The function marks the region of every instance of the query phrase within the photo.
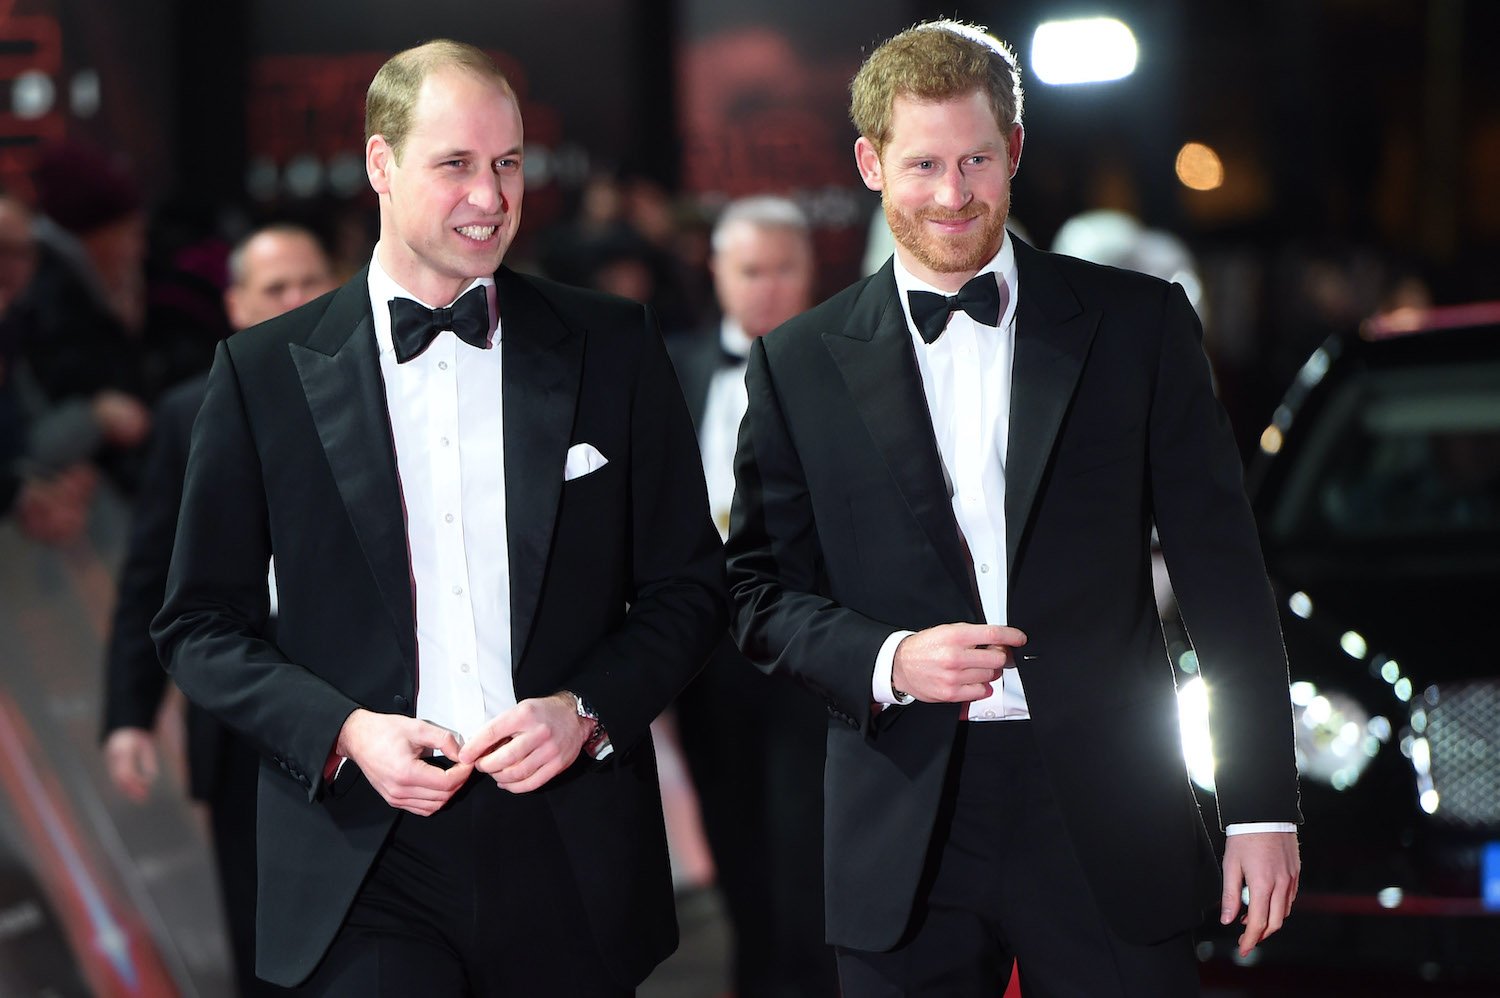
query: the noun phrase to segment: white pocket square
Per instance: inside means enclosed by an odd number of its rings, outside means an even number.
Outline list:
[[[571,481],[593,472],[603,467],[609,461],[590,443],[578,443],[569,448],[566,457],[564,473],[564,481]]]

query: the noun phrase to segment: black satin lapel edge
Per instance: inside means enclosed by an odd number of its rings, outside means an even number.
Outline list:
[[[970,562],[962,547],[928,407],[906,322],[891,277],[880,294],[879,274],[852,309],[848,330],[873,329],[873,335],[853,335],[844,331],[823,333],[824,342],[838,367],[860,415],[912,516],[921,524],[938,557],[973,613],[981,613]]]
[[[1059,322],[1050,320],[1043,302],[1034,297],[1023,271],[1012,371],[1011,409],[1006,472],[1006,524],[1008,568],[1013,573],[1057,435],[1077,387],[1100,317],[1097,311],[1078,311],[1075,301],[1071,316]]]
[[[359,543],[396,628],[401,649],[409,662],[415,664],[415,620],[404,508],[372,321],[366,311],[336,354],[330,355],[312,347],[294,343],[289,346],[322,447]]]
[[[568,329],[538,291],[513,274],[496,275],[502,320],[502,392],[507,535],[509,552],[513,670],[522,661],[538,607],[560,504],[566,458],[576,414],[587,331]]]

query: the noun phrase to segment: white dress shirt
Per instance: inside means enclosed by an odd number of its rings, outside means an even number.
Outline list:
[[[398,365],[392,343],[389,301],[396,296],[421,301],[400,286],[380,266],[377,248],[369,270],[369,290],[405,514],[413,584],[418,665],[416,716],[453,731],[462,740],[517,701],[513,687],[503,442],[501,333],[493,279],[480,277],[468,286],[487,286],[491,328],[490,347],[481,351],[460,340],[452,331],[441,332],[421,355]]]
[[[725,366],[716,371],[710,382],[700,423],[699,439],[711,512],[723,538],[727,538],[730,511],[734,490],[734,460],[739,428],[748,406],[745,374],[752,341],[737,322],[725,317],[720,327],[720,344],[725,354],[741,358],[740,364]]]
[[[911,318],[908,291],[919,290],[947,294],[913,275],[896,255],[894,262],[895,283],[913,345],[956,521],[967,548],[986,624],[1006,624],[1008,584],[1005,511],[1005,465],[1008,443],[1012,364],[1018,284],[1012,243],[1006,238],[998,252],[978,273],[992,273],[1010,290],[997,326],[983,325],[959,309],[951,314],[943,335],[929,345],[922,338]],[[965,717],[974,721],[1021,719],[1030,717],[1018,670],[1007,668],[989,696],[965,706]],[[872,690],[877,703],[901,703],[890,683],[895,647],[910,631],[893,633],[878,655]]]

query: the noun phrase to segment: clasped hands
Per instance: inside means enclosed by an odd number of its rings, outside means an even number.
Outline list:
[[[565,691],[550,696],[525,700],[491,720],[461,745],[453,732],[434,724],[402,715],[378,713],[361,708],[350,714],[340,731],[335,752],[353,761],[378,793],[392,806],[424,817],[440,810],[476,769],[491,776],[500,788],[516,794],[537,790],[568,768],[579,754],[594,723],[578,716],[575,698]],[[445,770],[424,760],[435,751],[456,762]]]
[[[1015,649],[1025,645],[1028,637],[1021,631],[1009,626],[965,623],[954,623],[935,626],[906,636],[897,646],[892,664],[892,687],[920,701],[966,703],[990,696],[1004,669],[1015,664]]]

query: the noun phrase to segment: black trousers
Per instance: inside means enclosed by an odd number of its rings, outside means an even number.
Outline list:
[[[839,949],[838,960],[844,998],[884,998],[901,995],[994,998],[1008,985],[1014,959],[1026,998],[1189,998],[1200,993],[1190,933],[1152,945],[1127,944],[1111,930],[1096,903],[1069,840],[1028,721],[962,724],[912,925],[899,947],[885,954]]]
[[[516,795],[498,788],[488,776],[477,773],[441,811],[429,817],[402,813],[323,962],[297,993],[342,998],[407,998],[416,994],[441,998],[561,995],[583,998],[618,998],[634,991],[613,980],[601,961],[585,917],[584,901],[563,851],[550,808],[540,794]]]

